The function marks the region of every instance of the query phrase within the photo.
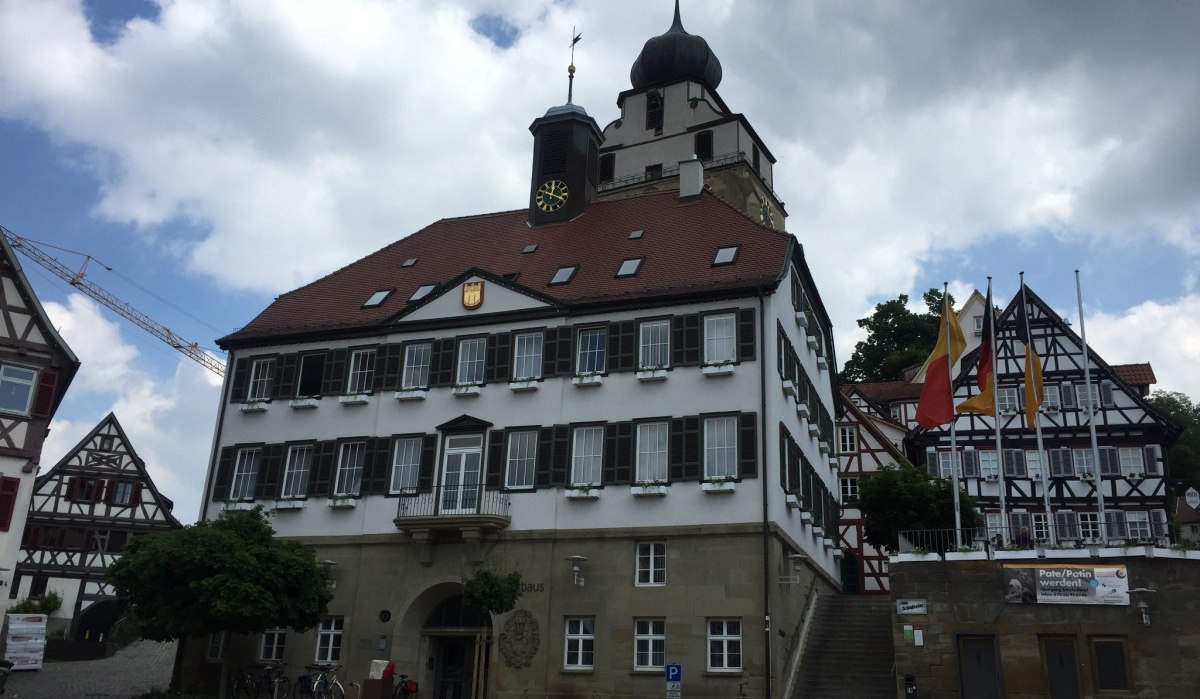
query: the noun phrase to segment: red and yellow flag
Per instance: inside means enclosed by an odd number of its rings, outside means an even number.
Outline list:
[[[916,418],[919,425],[928,429],[952,422],[954,418],[954,410],[950,371],[951,367],[963,354],[966,342],[961,327],[949,301],[949,293],[944,294],[942,315],[939,325],[938,340],[927,364],[925,378],[918,406]]]
[[[993,376],[995,364],[995,339],[994,325],[995,315],[993,310],[991,284],[990,280],[985,306],[976,381],[981,392],[955,407],[957,413],[976,413],[995,416],[995,399],[993,385]]]
[[[1025,286],[1022,281],[1021,298],[1016,320],[1017,328],[1017,338],[1025,345],[1025,361],[1024,365],[1025,375],[1025,401],[1026,421],[1029,429],[1034,429],[1039,409],[1043,401],[1044,391],[1041,360],[1036,352],[1031,337],[1026,306]]]

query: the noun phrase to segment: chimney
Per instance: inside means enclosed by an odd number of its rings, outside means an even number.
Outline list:
[[[699,198],[704,182],[702,162],[694,155],[690,159],[679,162],[679,177],[680,201],[693,201]]]

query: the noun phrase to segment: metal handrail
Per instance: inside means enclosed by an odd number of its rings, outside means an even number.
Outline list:
[[[401,493],[397,509],[397,518],[457,517],[475,515],[494,516],[508,519],[510,508],[510,495],[505,492],[486,489],[483,484],[464,484],[466,485],[419,487]]]

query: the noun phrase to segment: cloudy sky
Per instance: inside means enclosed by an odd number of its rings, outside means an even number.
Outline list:
[[[584,33],[576,52],[575,99],[603,126],[618,116],[615,100],[644,41],[670,26],[671,0],[245,0],[0,0],[0,224],[27,238],[94,256],[87,276],[201,346],[245,323],[279,295],[443,217],[521,208],[527,204],[532,120],[565,99],[571,27]],[[836,331],[842,361],[861,337],[854,322],[879,301],[949,283],[959,298],[994,276],[998,302],[1012,297],[1020,270],[1034,289],[1077,324],[1073,270],[1081,269],[1090,344],[1111,363],[1152,361],[1161,387],[1200,397],[1200,134],[1199,5],[1181,2],[961,2],[683,0],[684,26],[707,39],[725,68],[719,92],[731,108],[746,115],[777,158],[775,187],[787,204],[787,228],[803,242]],[[115,411],[184,522],[196,518],[218,401],[215,377],[27,262],[26,273],[83,365],[54,424],[42,463],[53,463],[111,409]],[[84,259],[64,251],[59,259],[76,268]]]

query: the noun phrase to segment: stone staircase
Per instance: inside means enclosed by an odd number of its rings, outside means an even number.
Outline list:
[[[819,598],[807,639],[799,673],[791,699],[857,699],[892,698],[897,696],[897,686],[893,670],[894,656],[892,633],[892,599],[888,596],[827,595]]]

